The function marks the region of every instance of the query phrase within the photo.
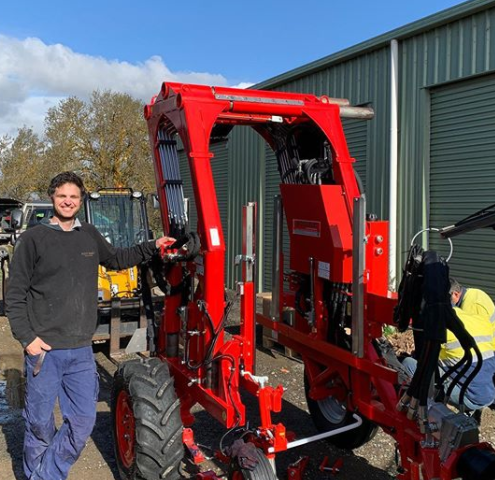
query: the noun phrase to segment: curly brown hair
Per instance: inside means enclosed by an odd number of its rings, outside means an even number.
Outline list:
[[[79,188],[81,192],[81,196],[84,196],[86,192],[82,178],[74,172],[67,171],[57,174],[51,181],[48,188],[47,192],[50,199],[54,194],[56,189],[68,183],[71,183],[75,185]]]

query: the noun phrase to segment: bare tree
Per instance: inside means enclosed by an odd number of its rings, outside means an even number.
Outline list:
[[[43,163],[45,146],[43,142],[30,128],[22,127],[15,138],[4,137],[0,142],[0,169],[1,173],[0,182],[0,192],[1,196],[7,196],[16,198],[20,200],[27,200],[45,197],[46,185],[40,183],[41,170]]]
[[[48,144],[47,155],[47,162],[58,169],[75,170],[81,173],[90,188],[105,187],[126,186],[150,191],[154,190],[154,178],[146,127],[142,112],[142,103],[126,94],[95,91],[87,104],[75,98],[64,99],[60,104],[49,111],[46,121],[45,137]]]
[[[0,139],[0,195],[11,195],[25,201],[31,197],[44,199],[47,185],[52,177],[61,171],[70,170],[81,174],[88,188],[93,189],[100,187],[129,187],[149,193],[156,191],[146,123],[143,117],[143,104],[127,94],[104,91],[95,91],[87,102],[72,96],[63,100],[49,110],[45,119],[44,136],[42,140],[28,128],[22,128],[15,139],[5,137]],[[158,228],[158,217],[155,212],[151,212],[152,226]]]

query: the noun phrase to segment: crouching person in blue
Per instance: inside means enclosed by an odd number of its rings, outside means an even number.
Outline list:
[[[29,480],[62,480],[67,478],[70,469],[80,455],[95,423],[98,392],[98,377],[92,349],[92,338],[97,326],[97,277],[98,265],[117,270],[131,267],[149,259],[159,247],[173,239],[165,237],[126,249],[118,249],[109,244],[92,225],[80,221],[75,217],[81,207],[85,190],[81,178],[72,172],[63,172],[52,179],[48,190],[55,212],[49,223],[38,225],[22,234],[15,246],[6,298],[6,312],[14,335],[21,343],[25,351],[26,384],[25,407],[24,471]],[[54,419],[54,406],[58,399],[64,422],[57,431]]]
[[[495,374],[495,358],[493,348],[493,328],[487,315],[469,313],[459,307],[453,307],[454,312],[461,321],[469,334],[474,338],[482,356],[482,367],[466,389],[464,404],[470,411],[478,411],[494,402],[495,398],[495,387],[492,379]],[[464,352],[458,340],[453,333],[447,330],[447,342],[441,346],[439,361],[442,372],[446,371],[462,359]],[[473,363],[457,385],[453,389],[451,397],[451,403],[458,407],[460,406],[460,395],[461,389],[465,382],[477,365],[477,359],[472,349]]]
[[[469,334],[474,338],[482,356],[482,367],[467,387],[463,401],[464,406],[470,411],[475,412],[474,416],[479,421],[481,417],[481,410],[495,401],[495,388],[492,378],[495,374],[495,357],[493,349],[493,330],[488,315],[469,313],[457,307],[452,307],[455,313]],[[441,345],[439,357],[440,374],[445,373],[462,359],[465,353],[459,341],[451,331],[447,330],[446,342]],[[460,396],[462,387],[477,365],[477,358],[472,350],[473,362],[467,371],[453,388],[450,398],[450,403],[460,409]],[[402,363],[410,375],[413,376],[417,366],[417,361],[408,356]],[[444,386],[445,390],[449,388],[452,378],[448,377]]]

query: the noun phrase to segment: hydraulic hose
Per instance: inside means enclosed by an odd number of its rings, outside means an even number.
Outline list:
[[[420,383],[421,379],[425,373],[426,363],[426,359],[430,354],[430,350],[431,346],[430,342],[426,342],[423,349],[422,354],[418,362],[417,367],[411,380],[407,393],[410,397],[419,398]]]
[[[425,346],[420,354],[420,362],[422,366],[418,383],[417,397],[421,406],[426,406],[432,378],[437,368],[441,343],[446,342],[446,327],[447,319],[452,310],[448,293],[450,284],[449,283],[448,266],[436,252],[426,251],[422,256],[422,308],[417,322],[423,327],[423,338]]]
[[[408,328],[411,321],[415,336],[417,367],[403,401],[410,401],[408,417],[413,418],[419,405],[421,411],[425,412],[429,392],[433,377],[437,374],[438,362],[441,344],[446,341],[446,319],[451,311],[449,295],[448,267],[444,260],[435,252],[429,251],[424,252],[417,245],[413,245],[410,250],[399,289],[399,303],[396,309],[394,317],[400,331],[404,331]]]
[[[195,365],[190,364],[189,359],[189,345],[190,339],[188,338],[186,339],[185,350],[185,359],[187,367],[193,370],[198,370],[202,367],[210,364],[214,360],[213,355],[214,349],[219,337],[220,332],[222,329],[229,315],[233,305],[233,301],[229,301],[226,306],[221,320],[216,330],[215,331],[213,321],[210,315],[205,306],[204,307],[204,312],[205,316],[208,320],[210,327],[212,335],[212,339],[203,360],[199,363]]]
[[[459,383],[460,381],[472,365],[472,360],[473,360],[471,352],[466,350],[465,355],[467,360],[460,371],[455,374],[455,377],[453,377],[448,389],[447,390],[445,398],[444,403],[448,403],[448,401],[454,389]],[[463,403],[460,397],[460,405],[464,404]]]
[[[170,261],[174,263],[193,260],[200,252],[201,245],[199,235],[195,232],[189,232],[178,239],[172,244],[168,248],[171,250],[179,250],[186,247],[184,252],[170,257]]]
[[[399,302],[394,313],[394,318],[401,332],[407,329],[411,320],[415,333],[416,355],[419,359],[417,367],[403,401],[410,401],[408,417],[414,414],[418,404],[421,408],[426,406],[432,378],[437,368],[441,344],[446,341],[446,329],[450,330],[458,340],[464,352],[464,356],[439,379],[440,385],[448,378],[453,377],[446,393],[445,402],[449,399],[455,387],[462,383],[459,398],[461,409],[464,404],[464,398],[468,387],[482,367],[483,358],[474,338],[470,335],[450,304],[449,292],[449,271],[447,262],[435,252],[429,251],[424,252],[416,245],[411,246],[399,290]],[[473,369],[473,357],[471,350],[476,353],[477,360]],[[463,382],[464,377],[472,367],[472,371]]]
[[[468,358],[468,365],[465,365],[461,371],[456,376],[452,383],[449,388],[450,394],[454,387],[468,370],[472,363],[472,358],[471,349],[473,349],[477,356],[477,363],[473,370],[464,383],[461,389],[459,400],[460,405],[463,405],[465,393],[470,383],[475,377],[481,368],[483,361],[481,353],[474,338],[469,333],[460,319],[458,318],[453,309],[452,308],[450,314],[447,318],[447,328],[455,335]]]
[[[462,358],[456,363],[453,366],[449,367],[441,377],[438,384],[442,385],[446,380],[448,378],[454,374],[468,359],[468,352],[464,352],[464,354]]]
[[[433,340],[427,340],[424,345],[423,351],[410,385],[407,391],[407,395],[411,397],[419,400],[419,406],[427,406],[428,394],[432,379],[436,371],[438,363],[438,357],[440,349],[440,342]]]
[[[412,318],[413,324],[417,324],[420,312],[422,300],[423,259],[423,251],[418,245],[414,244],[410,248],[399,287],[399,300],[397,305],[394,310],[394,323],[396,323],[400,332],[406,331],[409,327]]]
[[[424,375],[420,380],[418,397],[419,401],[419,406],[427,406],[428,395],[432,379],[438,367],[438,360],[440,349],[440,343],[437,341],[429,341],[429,350],[430,352],[425,362]]]
[[[464,384],[461,389],[459,398],[461,404],[464,404],[464,397],[467,389],[472,380],[474,379],[481,369],[483,361],[482,355],[478,347],[476,346],[472,348],[474,348],[477,356],[477,361],[476,365],[471,373],[467,378]]]

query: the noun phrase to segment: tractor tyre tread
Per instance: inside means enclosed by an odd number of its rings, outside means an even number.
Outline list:
[[[168,364],[156,358],[142,360],[132,360],[121,365],[115,375],[112,405],[115,410],[115,400],[121,388],[125,388],[131,399],[135,422],[135,457],[134,464],[131,469],[123,469],[117,457],[117,462],[122,479],[129,480],[175,480],[180,478],[179,467],[184,454],[182,439],[182,423],[180,415],[180,403],[175,392],[173,380],[169,372]]]
[[[261,449],[256,449],[258,463],[254,469],[250,470],[241,468],[237,462],[233,461],[231,465],[229,478],[231,478],[235,472],[242,474],[244,480],[277,480],[277,477],[269,461],[266,457]]]

